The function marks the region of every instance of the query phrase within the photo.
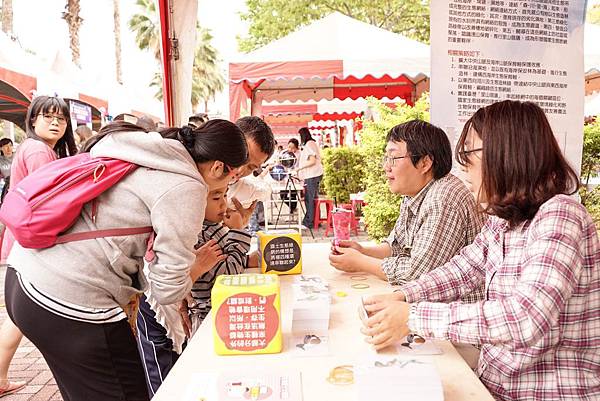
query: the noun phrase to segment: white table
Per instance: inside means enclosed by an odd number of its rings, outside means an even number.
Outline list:
[[[153,401],[171,401],[184,399],[189,383],[194,372],[210,370],[225,371],[234,369],[251,371],[257,367],[298,369],[302,373],[303,401],[341,400],[348,401],[357,400],[355,385],[337,386],[325,381],[331,369],[340,365],[353,364],[362,354],[370,352],[369,347],[360,331],[360,322],[356,308],[362,295],[389,292],[391,288],[387,283],[372,277],[359,283],[369,283],[370,289],[358,290],[351,288],[352,284],[360,282],[350,279],[348,274],[340,273],[329,265],[327,257],[329,250],[328,244],[303,244],[303,270],[305,274],[318,274],[329,282],[333,299],[331,307],[329,338],[331,355],[326,357],[291,358],[288,341],[291,330],[291,284],[294,276],[281,276],[282,327],[284,339],[284,351],[279,354],[231,356],[217,356],[213,350],[212,323],[210,316],[206,319],[153,399]],[[445,401],[492,401],[494,399],[450,343],[446,341],[435,341],[443,351],[443,355],[427,356],[415,356],[415,358],[430,361],[436,366],[443,383]],[[347,297],[339,297],[335,294],[339,291],[347,293]]]

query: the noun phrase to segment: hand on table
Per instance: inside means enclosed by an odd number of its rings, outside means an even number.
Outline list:
[[[196,250],[196,258],[190,269],[190,275],[194,283],[200,276],[209,271],[218,263],[226,259],[226,255],[224,255],[221,248],[215,240],[210,240]]]
[[[345,248],[332,246],[332,251],[329,255],[329,260],[331,265],[335,268],[342,271],[351,273],[356,272],[361,272],[360,266],[361,264],[362,254],[358,250],[349,247]]]
[[[406,301],[404,293],[400,291],[396,291],[390,293],[373,295],[369,296],[365,296],[363,302],[366,308],[369,313],[373,313],[383,309],[391,303],[398,301],[404,302]]]
[[[338,243],[337,248],[334,242],[332,242],[332,250],[335,249],[336,251],[340,248],[351,248],[363,253],[363,246],[359,243],[357,241],[347,240],[338,240]]]
[[[410,309],[410,304],[399,301],[392,301],[385,303],[366,305],[366,309],[373,315],[363,322],[362,333],[367,336],[366,341],[371,344],[378,350],[392,345],[400,340],[410,333],[408,326],[408,321]],[[382,306],[376,312],[373,305]]]

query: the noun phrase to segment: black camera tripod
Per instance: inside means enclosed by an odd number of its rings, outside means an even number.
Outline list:
[[[278,213],[275,222],[275,226],[277,226],[279,222],[282,213],[283,205],[287,203],[291,210],[291,205],[294,201],[299,203],[300,209],[304,215],[306,212],[305,208],[300,198],[298,195],[300,191],[297,189],[296,182],[302,181],[288,172],[286,185],[282,193],[287,193],[288,197],[287,200],[283,200],[281,204],[277,209]],[[314,240],[314,234],[312,228],[308,226],[311,236]],[[296,200],[292,199],[292,194],[296,195]]]

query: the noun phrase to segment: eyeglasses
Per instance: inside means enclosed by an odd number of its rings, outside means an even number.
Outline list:
[[[296,347],[305,350],[305,346],[310,345],[317,345],[321,343],[321,338],[316,335],[310,334],[304,335],[303,342],[299,344],[296,344]]]
[[[406,336],[406,342],[402,343],[401,346],[408,347],[406,348],[412,349],[411,344],[422,344],[426,342],[425,338],[417,334],[413,333],[410,334]]]
[[[473,153],[482,151],[484,149],[482,148],[477,148],[475,149],[458,151],[458,153],[461,159],[466,160],[467,156]]]
[[[48,124],[50,124],[56,119],[59,125],[64,125],[67,123],[67,119],[63,116],[59,115],[45,114],[40,114],[38,115],[42,115],[44,121]]]
[[[407,158],[412,156],[414,155],[407,154],[403,156],[392,156],[384,155],[382,158],[382,165],[384,168],[386,164],[389,164],[390,168],[395,166],[395,160]]]

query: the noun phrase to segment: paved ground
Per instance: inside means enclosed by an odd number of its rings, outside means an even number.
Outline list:
[[[62,401],[61,395],[49,369],[40,353],[27,339],[24,338],[10,366],[9,377],[12,380],[24,380],[28,381],[28,385],[17,393],[0,398],[3,401]],[[0,324],[8,317],[5,306],[3,294],[4,286],[5,266],[0,265]],[[309,233],[305,232],[303,238],[303,242],[327,242],[331,241],[332,235],[325,237],[323,228],[314,232],[315,239],[311,238]],[[367,239],[364,231],[359,231],[360,236],[356,239],[363,241]]]

